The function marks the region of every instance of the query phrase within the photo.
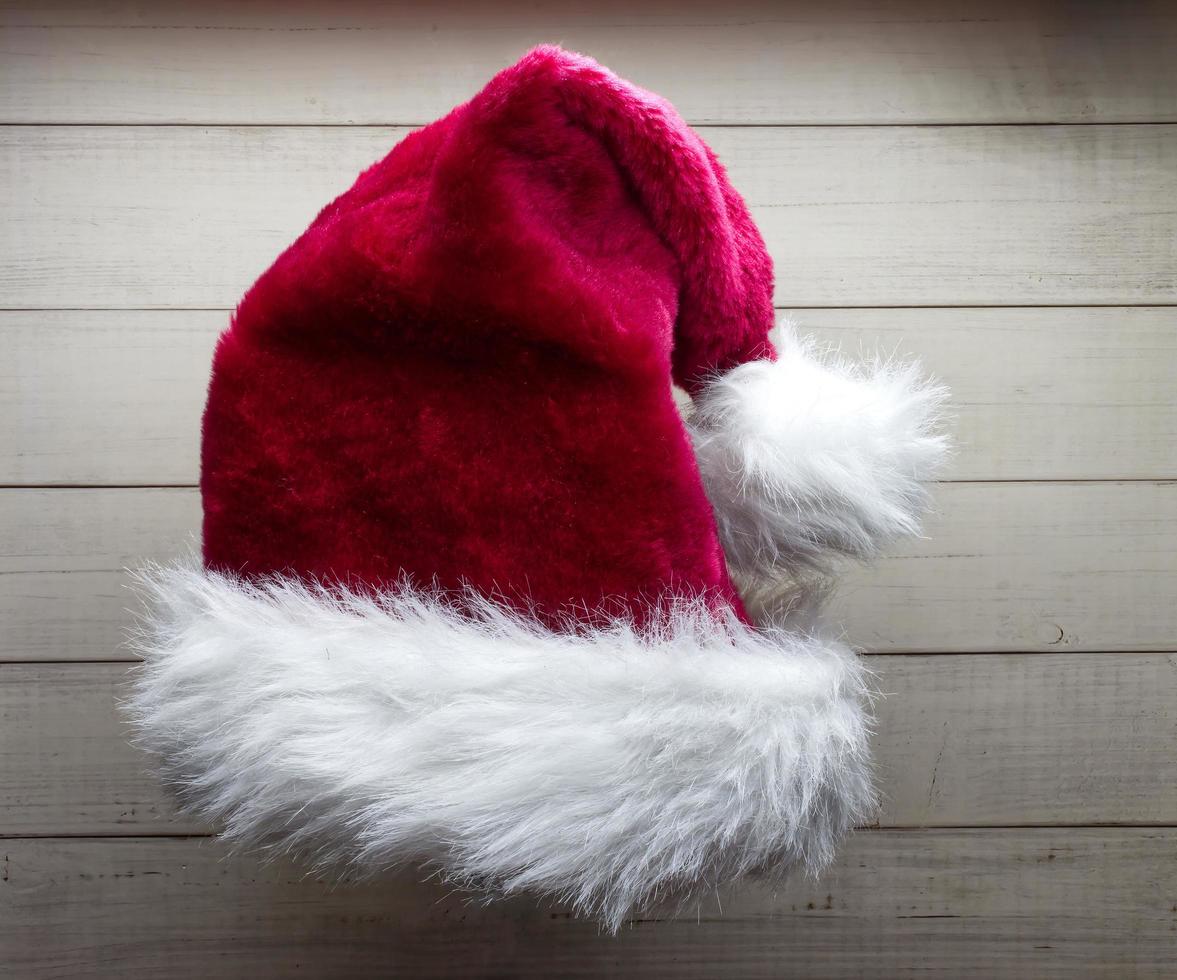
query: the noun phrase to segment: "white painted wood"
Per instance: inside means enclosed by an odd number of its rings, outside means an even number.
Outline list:
[[[955,480],[1168,479],[1177,476],[1177,401],[1172,394],[1177,377],[1177,308],[1149,308],[801,310],[793,316],[800,325],[857,359],[881,351],[919,359],[926,369],[951,387],[952,432],[958,449],[947,476]]]
[[[0,130],[0,216],[5,224],[0,243],[0,305],[7,307],[234,307],[246,288],[303,229],[329,200],[348,188],[360,171],[382,155],[408,131],[403,129],[139,128],[8,127]]]
[[[958,655],[869,657],[869,667],[878,674],[877,734],[874,741],[882,808],[878,821],[882,827],[1001,826],[1035,824],[1164,824],[1177,822],[1177,713],[1177,656],[1108,653],[1087,655]],[[172,798],[151,773],[151,759],[132,746],[115,704],[127,694],[131,668],[124,664],[45,664],[0,666],[0,777],[6,793],[0,797],[0,837],[35,834],[150,835],[208,832],[209,828],[176,813]]]
[[[870,569],[848,568],[831,611],[856,645],[873,652],[962,652],[1165,651],[1177,649],[1177,510],[1177,483],[1046,483],[942,484],[936,489],[940,513],[929,521],[926,539],[901,546]],[[145,559],[165,560],[191,548],[199,528],[199,496],[191,489],[9,490],[0,491],[0,645],[0,661],[105,660],[129,656],[119,645],[133,602],[123,568]]]
[[[12,311],[0,313],[0,484],[65,484],[193,484],[197,481],[201,416],[215,339],[229,321],[229,311]]]
[[[857,358],[876,351],[916,357],[953,389],[954,432],[959,448],[950,473],[953,480],[1164,479],[1177,475],[1177,402],[1170,396],[1177,373],[1177,307],[1160,308],[1012,309],[802,310],[794,315],[802,327]],[[213,342],[230,317],[228,311],[0,311],[0,483],[38,485],[194,485],[198,471],[199,427]]]
[[[195,490],[72,490],[46,491],[0,491],[0,623],[0,660],[105,660],[130,658],[124,647],[125,632],[139,603],[130,591],[126,569],[148,559],[167,559],[199,548],[200,502]]]
[[[1177,592],[1177,483],[999,483],[942,485],[936,490],[940,513],[927,522],[925,539],[904,543],[870,569],[850,568],[832,605],[831,616],[845,623],[850,640],[868,650],[946,652],[1020,651],[1177,650],[1177,611],[1171,599]]]
[[[1177,734],[1177,657],[1173,654],[1095,654],[872,656],[866,659],[884,696],[877,704],[877,758],[883,826],[1060,825],[1177,823],[1177,758],[1172,750]]]
[[[138,3],[0,0],[0,124],[0,155],[0,484],[192,484],[202,392],[214,336],[245,288],[326,202],[413,125],[441,115],[537,40],[562,40],[671,98],[715,146],[753,208],[778,263],[778,301],[827,339],[918,354],[954,388],[961,448],[951,480],[1145,480],[1135,483],[1035,482],[945,484],[927,538],[848,578],[833,607],[852,640],[880,655],[878,751],[885,831],[857,834],[829,877],[783,890],[741,885],[682,920],[637,922],[617,939],[525,899],[485,909],[409,879],[357,888],[316,885],[297,867],[229,857],[207,829],[178,816],[114,712],[127,663],[15,663],[0,668],[0,835],[79,835],[0,841],[0,958],[14,977],[309,976],[1170,977],[1177,952],[1177,715],[1177,497],[1175,400],[1177,269],[1177,8],[1160,0],[1123,5],[1016,2],[689,0],[386,4],[374,0]],[[123,566],[184,551],[200,523],[193,489],[0,489],[0,661],[127,660],[120,633],[131,620]],[[1030,122],[1162,125],[957,126]]]
[[[964,978],[1171,978],[1177,877],[1177,833],[1171,829],[1041,829],[859,833],[843,851],[837,866],[815,883],[800,878],[778,893],[748,883],[707,899],[675,920],[647,916],[611,938],[560,908],[536,908],[527,898],[484,908],[437,884],[418,885],[408,874],[390,883],[332,887],[309,879],[286,862],[263,869],[247,858],[228,858],[216,842],[184,839],[24,840],[6,842],[0,894],[0,937],[8,967],[23,979],[98,975],[137,978],[276,977],[475,977],[762,978],[841,978],[921,976]]]
[[[151,759],[129,743],[131,734],[115,705],[126,695],[127,664],[45,664],[35,666],[7,665],[0,669],[0,777],[6,790],[0,800],[0,835],[157,834],[205,831],[194,822],[176,818],[173,800],[151,772]]]
[[[783,306],[1145,304],[1177,301],[1177,213],[1163,203],[1177,198],[1177,125],[1152,126],[749,128],[710,128],[703,131],[729,167],[734,184],[745,194],[778,264],[777,302]],[[255,278],[329,200],[402,135],[402,130],[334,128],[18,127],[0,129],[0,304],[9,308],[232,307]]]
[[[7,3],[0,5],[0,122],[266,123],[422,123],[445,112],[535,43],[556,41],[593,55],[636,82],[666,95],[691,121],[733,123],[1139,122],[1177,120],[1177,73],[1171,53],[1177,41],[1177,19],[1164,0],[1114,5],[1053,3],[1049,0],[929,3],[912,0],[880,4],[856,0],[736,0],[720,5],[699,0],[655,0],[640,4],[606,0],[538,4],[516,0],[435,4],[380,4],[366,0],[323,4],[198,2],[139,4]]]

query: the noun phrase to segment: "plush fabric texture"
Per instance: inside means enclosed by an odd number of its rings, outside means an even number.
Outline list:
[[[928,428],[939,395],[904,368],[863,373],[810,359],[792,339],[774,364],[771,260],[745,206],[711,152],[667,104],[580,56],[542,47],[499,75],[470,102],[405,139],[326,209],[248,292],[217,347],[202,431],[203,566],[152,572],[144,581],[150,609],[135,642],[144,659],[128,706],[140,736],[190,809],[223,825],[230,839],[372,874],[406,861],[430,864],[453,882],[495,894],[536,890],[599,917],[614,930],[631,911],[753,871],[778,876],[794,865],[820,869],[840,836],[871,809],[866,685],[853,655],[818,629],[814,603],[791,602],[787,628],[752,625],[728,568],[772,582],[837,552],[863,556],[916,525],[921,480],[942,446]],[[672,380],[698,399],[690,431],[672,396]]]
[[[431,862],[448,881],[493,895],[526,891],[548,894],[616,930],[627,915],[666,897],[682,898],[744,873],[780,876],[795,864],[816,872],[829,861],[837,839],[872,810],[862,669],[844,646],[809,636],[756,630],[695,600],[681,599],[641,626],[622,617],[595,631],[554,631],[478,597],[460,614],[446,598],[401,586],[374,597],[323,590],[292,579],[249,581],[179,567],[152,572],[144,584],[154,602],[139,647],[147,663],[137,674],[133,710],[144,745],[166,760],[165,773],[191,811],[223,825],[228,839],[272,850],[300,852],[317,868],[375,874],[406,862]]]
[[[746,208],[710,152],[665,101],[629,85],[586,58],[542,47],[496,77],[474,100],[405,139],[324,211],[249,292],[218,347],[203,428],[204,557],[211,568],[250,575],[289,572],[378,588],[407,574],[416,582],[493,594],[554,621],[571,610],[641,612],[666,591],[713,596],[719,605],[740,607],[669,380],[696,392],[705,379],[740,362],[770,355],[772,265]]]
[[[798,336],[792,324],[784,323],[777,360],[748,363],[713,379],[696,398],[691,427],[701,475],[716,511],[720,534],[731,569],[750,587],[779,580],[785,571],[799,577],[810,571],[829,572],[834,557],[873,558],[897,538],[917,534],[929,499],[925,483],[935,478],[949,449],[941,418],[947,390],[922,376],[917,363],[877,358],[863,367]]]

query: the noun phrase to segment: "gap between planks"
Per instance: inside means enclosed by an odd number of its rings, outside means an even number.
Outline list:
[[[885,658],[889,659],[914,658],[992,656],[1045,656],[1120,657],[1135,656],[1158,657],[1177,657],[1177,647],[1171,650],[1081,650],[1049,651],[1039,650],[1017,651],[1003,650],[958,652],[902,651],[857,651],[858,656],[866,658]],[[91,667],[96,665],[121,666],[130,669],[140,664],[141,660],[111,659],[84,660],[50,659],[26,660],[9,658],[0,661],[0,672],[11,666],[43,667],[48,666],[75,667]],[[1018,823],[1010,826],[1023,826]]]
[[[724,129],[958,129],[979,128],[1014,128],[1150,126],[1163,127],[1177,124],[1174,120],[1158,120],[1143,119],[1102,122],[1096,120],[963,122],[943,121],[906,122],[746,122],[705,122],[688,124],[693,128]],[[80,128],[165,129],[206,129],[210,128],[312,130],[332,129],[377,130],[391,128],[422,129],[429,123],[398,121],[366,123],[328,122],[315,123],[190,121],[184,122],[95,121],[78,120],[33,122],[0,121],[0,128]]]
[[[1056,302],[1046,303],[1021,302],[1009,304],[996,303],[928,304],[915,304],[911,303],[854,305],[841,303],[836,305],[795,305],[773,307],[778,314],[809,311],[842,310],[864,311],[881,310],[1011,310],[1024,309],[1039,310],[1062,309],[1141,309],[1177,307],[1177,302],[1156,301],[1152,302],[1095,302],[1073,303]],[[185,305],[181,306],[129,306],[107,307],[71,306],[0,306],[0,313],[25,313],[30,312],[51,313],[89,312],[107,314],[123,312],[162,312],[223,313],[230,316],[233,312],[231,307]]]
[[[851,833],[865,835],[887,833],[915,834],[966,831],[993,832],[997,833],[1024,830],[1177,830],[1177,823],[1159,822],[1099,822],[1043,823],[900,825],[867,825],[854,827]],[[8,834],[0,833],[0,841],[9,842],[47,840],[95,841],[174,840],[218,840],[221,836],[218,832],[196,833],[170,833],[166,832],[150,833],[140,829],[134,834],[100,833]],[[247,848],[232,853],[254,854],[258,853]]]
[[[1082,479],[1033,479],[1029,478],[959,479],[944,479],[933,481],[932,485],[1066,485],[1077,486],[1119,484],[1142,484],[1165,485],[1177,483],[1177,475],[1153,477],[1113,477]],[[180,483],[0,483],[0,491],[19,490],[193,490],[200,489],[197,482]]]

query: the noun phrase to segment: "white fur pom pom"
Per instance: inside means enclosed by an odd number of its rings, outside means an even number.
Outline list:
[[[631,911],[752,872],[779,876],[797,863],[813,872],[828,862],[839,837],[873,811],[863,669],[845,647],[804,635],[752,630],[731,616],[685,599],[649,628],[622,621],[589,631],[554,632],[472,596],[473,614],[461,615],[441,598],[405,587],[373,599],[280,579],[253,584],[194,568],[157,569],[141,579],[151,605],[135,646],[144,658],[129,706],[141,743],[155,754],[189,810],[223,826],[226,838],[243,844],[310,855],[314,865],[374,874],[406,862],[432,863],[452,882],[496,893],[539,892],[598,917],[614,932]]]
[[[947,389],[921,378],[917,364],[880,360],[863,369],[833,354],[820,353],[786,324],[778,341],[779,359],[744,364],[713,380],[696,399],[690,426],[703,481],[713,505],[728,561],[735,575],[755,583],[813,570],[826,572],[832,555],[870,558],[896,537],[915,534],[928,497],[923,483],[934,476],[948,449],[947,438],[936,430]]]

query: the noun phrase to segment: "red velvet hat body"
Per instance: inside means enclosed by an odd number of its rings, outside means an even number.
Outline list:
[[[714,372],[773,353],[765,337],[772,324],[770,260],[744,206],[708,149],[666,103],[621,81],[592,62],[554,49],[539,49],[494,79],[475,99],[403,141],[327,208],[250,290],[218,346],[204,422],[202,478],[205,565],[250,576],[284,573],[377,589],[401,578],[449,589],[468,587],[553,617],[643,610],[667,596],[706,594],[740,611],[689,439],[672,396],[671,377],[691,391]]]

